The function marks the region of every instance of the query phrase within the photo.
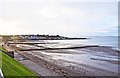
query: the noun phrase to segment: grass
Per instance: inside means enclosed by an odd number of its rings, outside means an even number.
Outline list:
[[[18,77],[22,78],[26,78],[26,76],[29,76],[29,78],[31,77],[34,78],[38,78],[37,75],[38,74],[36,74],[32,71],[30,70],[20,63],[7,55],[4,53],[0,51],[2,55],[2,58],[0,58],[0,62],[2,62],[2,68],[1,68],[3,72],[4,76],[8,77],[6,76],[10,77],[8,76],[18,76],[15,78],[20,78]],[[0,49],[4,51],[6,50],[0,46]]]
[[[5,51],[7,50],[3,47],[1,46],[0,46],[0,50]]]

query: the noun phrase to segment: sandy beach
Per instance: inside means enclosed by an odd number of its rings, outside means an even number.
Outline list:
[[[43,76],[62,76],[66,77],[73,76],[118,76],[118,66],[120,63],[118,56],[119,52],[118,50],[115,50],[109,47],[102,46],[94,47],[91,46],[91,47],[75,49],[68,49],[52,50],[34,51],[16,51],[16,53],[18,53],[23,56],[25,56],[22,58],[28,58],[26,59],[21,59],[16,56],[17,57],[16,60],[18,60],[22,63],[30,68],[37,73]],[[47,44],[45,45],[36,45],[18,44],[12,44],[11,47],[23,49],[40,48],[48,47],[48,46],[53,48],[60,47],[70,47],[71,45],[67,44],[60,44],[58,43],[51,46]],[[73,46],[84,46],[82,45],[72,45]],[[31,65],[36,65],[35,67]],[[54,74],[51,73],[55,72],[54,73]]]

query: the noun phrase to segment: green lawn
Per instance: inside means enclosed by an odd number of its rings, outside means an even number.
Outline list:
[[[6,51],[4,47],[0,46],[0,50],[5,51]]]
[[[27,78],[25,76],[32,76],[32,78],[39,78],[35,76],[38,76],[33,72],[17,61],[7,55],[6,54],[0,51],[1,52],[0,55],[2,53],[2,58],[0,58],[0,63],[2,60],[2,69],[4,76],[18,76],[16,78],[20,77],[21,78]],[[3,49],[0,45],[0,49],[5,51],[5,49]],[[29,77],[29,78],[30,78],[31,77]]]

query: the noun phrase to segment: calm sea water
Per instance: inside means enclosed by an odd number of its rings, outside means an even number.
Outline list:
[[[72,44],[83,44],[84,45],[85,44],[90,45],[94,45],[107,46],[111,47],[115,49],[118,49],[118,37],[116,36],[89,36],[91,37],[86,37],[90,39],[78,40],[48,40],[51,42],[58,42]]]

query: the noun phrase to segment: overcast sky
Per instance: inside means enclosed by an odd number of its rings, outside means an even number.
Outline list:
[[[83,2],[83,0],[54,0],[50,1],[34,0],[1,0],[0,5],[0,34],[57,34],[65,36],[71,36],[75,37],[82,36],[94,36],[107,35],[105,36],[117,35],[118,23],[118,0],[87,0]]]

